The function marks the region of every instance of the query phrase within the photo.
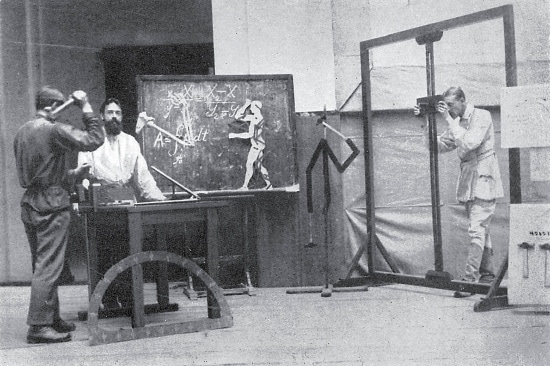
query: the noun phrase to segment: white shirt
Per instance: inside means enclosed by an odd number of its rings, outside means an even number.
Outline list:
[[[91,166],[90,174],[104,184],[115,184],[123,186],[132,186],[136,192],[136,195],[148,201],[165,200],[166,198],[157,186],[155,181],[148,169],[147,163],[141,153],[139,144],[133,137],[123,132],[115,136],[106,135],[105,141],[103,145],[93,152],[80,152],[78,158],[78,164],[80,165],[86,162]]]

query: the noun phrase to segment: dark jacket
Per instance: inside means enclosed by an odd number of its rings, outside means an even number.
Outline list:
[[[27,189],[20,204],[28,204],[35,210],[39,212],[55,211],[60,209],[64,209],[70,206],[69,193],[71,182],[68,173],[71,168],[70,164],[74,161],[71,154],[78,151],[93,151],[103,144],[104,138],[104,131],[99,119],[91,114],[84,114],[83,119],[85,126],[84,130],[65,124],[49,120],[44,115],[39,113],[37,118],[26,123],[17,131],[14,141],[14,149],[19,182],[22,187]]]

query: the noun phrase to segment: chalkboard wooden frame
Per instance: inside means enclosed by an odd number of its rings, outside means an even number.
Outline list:
[[[290,74],[270,75],[137,75],[136,80],[138,91],[138,113],[144,112],[155,119],[154,123],[158,128],[151,126],[144,128],[138,137],[146,161],[190,189],[199,192],[236,191],[247,185],[249,193],[259,190],[296,191],[298,186],[298,170],[293,80]],[[239,114],[239,110],[249,117],[254,106],[259,107],[264,145],[255,143],[258,139],[228,137],[233,133],[248,132],[248,127],[252,122],[234,118]],[[253,176],[246,185],[247,160],[253,161],[249,154],[257,153],[253,146],[266,147],[260,150],[264,154],[255,160]],[[162,177],[157,177],[157,183],[163,191],[173,189],[173,185]],[[162,129],[181,138],[188,147],[167,138]],[[244,105],[249,98],[253,106],[245,109]]]

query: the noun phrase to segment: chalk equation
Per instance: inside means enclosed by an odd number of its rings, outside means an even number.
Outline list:
[[[188,118],[189,112],[188,110],[190,102],[201,103],[206,104],[205,113],[205,117],[217,119],[232,118],[240,107],[237,102],[235,92],[238,92],[238,85],[228,84],[219,85],[217,82],[216,84],[203,86],[191,84],[183,84],[183,90],[176,92],[170,90],[167,100],[168,101],[167,112],[164,118],[168,118],[174,109],[181,110],[184,116],[184,120]],[[188,134],[193,131],[186,131]]]
[[[185,146],[193,147],[198,143],[207,142],[211,134],[208,128],[204,126],[198,126],[202,116],[191,112],[192,103],[197,104],[203,104],[204,108],[200,107],[194,109],[200,111],[204,111],[204,117],[215,120],[230,119],[234,118],[241,105],[237,102],[235,93],[238,92],[238,85],[227,83],[222,84],[214,83],[215,84],[202,86],[193,84],[184,84],[178,91],[170,90],[167,91],[168,96],[162,100],[166,103],[165,111],[163,118],[171,125],[176,124],[176,128],[175,135],[183,141]],[[179,144],[175,144],[169,139],[159,132],[154,140],[153,147],[156,149],[163,149],[173,143],[173,147],[168,151],[168,155],[172,157],[175,165],[182,164],[183,162],[184,147]]]

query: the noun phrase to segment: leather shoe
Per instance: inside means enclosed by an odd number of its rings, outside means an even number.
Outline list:
[[[485,283],[485,284],[494,282],[495,276],[491,274],[482,274],[479,281],[481,283]]]
[[[71,332],[76,330],[76,324],[72,322],[68,322],[62,319],[58,319],[60,320],[55,321],[52,327],[54,330],[60,333],[66,333]]]
[[[475,293],[471,293],[467,292],[456,291],[455,293],[454,291],[454,298],[461,298],[470,297],[475,295]]]
[[[71,340],[71,335],[68,333],[58,333],[52,326],[46,325],[44,326],[36,325],[30,327],[27,336],[27,343],[31,344],[46,343],[53,343],[66,342]]]

